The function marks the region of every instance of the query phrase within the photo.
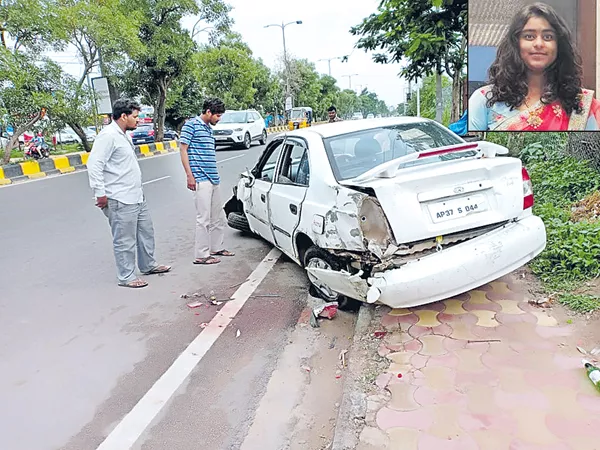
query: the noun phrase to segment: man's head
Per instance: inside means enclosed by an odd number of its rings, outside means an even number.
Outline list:
[[[113,120],[126,131],[129,130],[136,130],[139,119],[138,117],[141,110],[140,104],[133,100],[128,98],[123,98],[114,102],[112,111]]]
[[[202,118],[205,123],[210,124],[214,126],[219,122],[222,116],[226,109],[223,101],[217,98],[210,98],[204,101],[202,112]]]
[[[328,116],[330,120],[333,120],[337,115],[337,109],[334,107],[336,106],[332,106],[328,108]]]

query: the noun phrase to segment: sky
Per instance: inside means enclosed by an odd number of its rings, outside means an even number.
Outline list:
[[[274,0],[227,0],[233,9],[230,14],[234,21],[233,30],[241,34],[243,39],[249,46],[256,58],[262,58],[264,63],[272,69],[277,68],[277,62],[283,53],[283,45],[281,29],[277,27],[264,28],[265,25],[301,20],[303,24],[286,26],[285,31],[288,57],[307,59],[315,64],[318,72],[328,74],[328,62],[321,59],[350,55],[349,62],[343,63],[339,60],[331,60],[331,75],[338,80],[338,86],[342,89],[350,88],[350,79],[344,75],[352,75],[351,86],[355,91],[365,87],[374,92],[389,106],[396,106],[404,100],[407,84],[397,76],[401,66],[397,64],[378,64],[372,61],[372,56],[361,49],[354,48],[358,38],[349,33],[350,28],[361,23],[362,19],[376,12],[380,0],[364,0],[350,4],[347,0],[303,0],[292,2],[278,2]],[[51,55],[64,66],[65,70],[77,76],[82,70],[76,59],[72,54]],[[195,22],[194,18],[186,18],[183,25],[191,29]]]

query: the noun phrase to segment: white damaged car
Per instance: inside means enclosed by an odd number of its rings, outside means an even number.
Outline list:
[[[522,266],[542,252],[546,244],[546,232],[542,219],[532,214],[533,192],[529,175],[519,159],[506,156],[508,149],[489,142],[468,143],[436,122],[420,118],[399,117],[393,118],[340,122],[297,130],[276,137],[269,144],[253,169],[242,174],[233,196],[225,206],[229,227],[259,235],[306,269],[313,291],[328,301],[338,301],[342,309],[355,301],[385,304],[395,308],[416,306],[448,298],[490,282]]]

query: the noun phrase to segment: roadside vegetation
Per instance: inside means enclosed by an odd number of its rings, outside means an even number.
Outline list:
[[[546,250],[529,264],[533,272],[542,282],[549,295],[554,294],[559,301],[577,312],[589,312],[600,309],[600,298],[590,282],[600,277],[600,173],[592,167],[588,161],[568,155],[566,151],[567,133],[489,133],[485,139],[508,147],[512,155],[521,158],[532,179],[535,197],[534,213],[542,218],[545,223],[548,237]]]

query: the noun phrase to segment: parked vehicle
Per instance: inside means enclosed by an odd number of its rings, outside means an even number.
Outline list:
[[[144,125],[139,125],[136,129],[132,131],[130,135],[135,146],[136,145],[155,142],[156,138],[154,127],[152,124],[142,124]],[[164,132],[163,141],[177,140],[179,138],[178,134],[174,131],[169,129],[165,129]]]
[[[362,113],[360,112],[355,112],[352,116],[352,120],[362,120],[364,118]]]
[[[306,269],[313,290],[326,300],[340,302],[340,308],[357,301],[385,304],[395,308],[416,306],[452,297],[496,279],[526,264],[546,247],[546,233],[543,221],[532,213],[534,198],[530,178],[520,159],[495,156],[509,154],[506,148],[487,142],[469,143],[438,123],[422,118],[401,117],[370,120],[348,121],[295,131],[276,137],[267,147],[252,170],[243,173],[225,209],[230,227],[261,236]]]
[[[57,132],[54,137],[56,144],[63,144],[78,143],[82,141],[73,130],[69,128],[67,128]]]
[[[225,112],[222,116],[220,121],[214,127],[214,132],[215,142],[217,146],[232,145],[243,148],[249,149],[253,141],[257,141],[262,145],[266,144],[267,138],[267,132],[265,126],[265,122],[261,115],[255,110],[247,110],[235,111],[231,110]]]
[[[289,130],[309,127],[312,125],[313,117],[313,112],[312,108],[308,107],[296,107],[291,110],[288,125]]]

